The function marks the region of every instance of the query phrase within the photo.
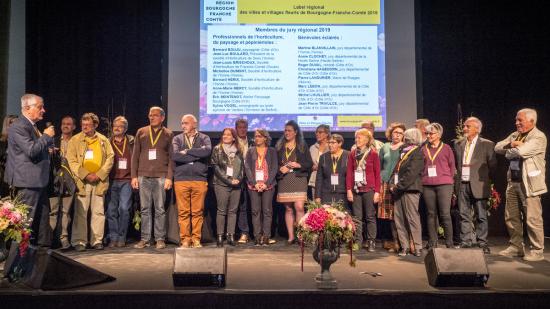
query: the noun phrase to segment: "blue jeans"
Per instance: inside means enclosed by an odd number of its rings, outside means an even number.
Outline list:
[[[108,195],[107,221],[108,225],[110,242],[115,241],[125,242],[129,223],[129,210],[131,206],[132,196],[132,189],[129,180],[113,180]]]
[[[151,240],[152,223],[151,204],[154,203],[154,237],[155,241],[163,240],[164,242],[166,235],[166,224],[165,207],[166,193],[164,189],[165,177],[150,177],[140,176],[138,177],[141,208],[141,240],[148,242]]]

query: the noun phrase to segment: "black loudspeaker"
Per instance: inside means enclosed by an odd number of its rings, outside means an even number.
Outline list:
[[[428,279],[430,285],[436,287],[483,287],[489,279],[489,273],[485,257],[481,249],[458,249],[434,248],[428,252],[424,260]]]
[[[225,287],[226,281],[227,254],[225,248],[204,248],[198,249],[176,248],[174,254],[173,281],[174,287],[207,287],[220,288]]]
[[[53,290],[73,288],[87,285],[116,280],[111,276],[96,270],[52,250],[30,246],[27,251],[25,256],[21,257],[19,251],[18,244],[12,243],[10,253],[6,261],[3,275],[11,280],[17,280],[34,289]]]

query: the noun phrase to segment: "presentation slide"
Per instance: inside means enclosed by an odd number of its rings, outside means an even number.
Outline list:
[[[199,108],[200,128],[204,131],[220,131],[225,127],[232,127],[237,118],[248,118],[250,129],[263,128],[270,130],[281,131],[288,120],[296,120],[304,131],[314,131],[319,124],[329,124],[333,131],[355,131],[364,120],[372,120],[379,131],[383,131],[386,126],[386,98],[384,0],[236,0],[232,1],[216,0],[201,0],[200,31],[200,104]]]

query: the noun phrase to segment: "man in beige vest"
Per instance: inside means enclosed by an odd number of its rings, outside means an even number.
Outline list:
[[[522,256],[525,261],[540,261],[544,260],[543,252],[544,248],[544,238],[542,208],[540,196],[548,191],[545,182],[545,160],[547,141],[545,134],[536,128],[537,112],[532,109],[522,109],[517,113],[515,122],[517,130],[501,141],[495,147],[495,153],[504,154],[510,163],[507,176],[508,182],[506,193],[505,220],[508,231],[510,235],[509,247],[498,253],[504,256]],[[530,252],[525,255],[524,248],[524,224],[528,235]]]

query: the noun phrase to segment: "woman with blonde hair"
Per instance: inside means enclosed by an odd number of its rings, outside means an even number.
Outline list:
[[[376,224],[376,209],[374,204],[378,203],[380,195],[380,162],[378,154],[371,146],[373,142],[373,137],[370,131],[364,128],[355,131],[355,148],[349,153],[348,158],[346,180],[346,188],[348,201],[352,202],[352,214],[362,222],[357,225],[356,241],[371,252],[375,252],[375,241],[377,229]],[[363,244],[362,223],[366,223],[367,233],[367,242]]]

